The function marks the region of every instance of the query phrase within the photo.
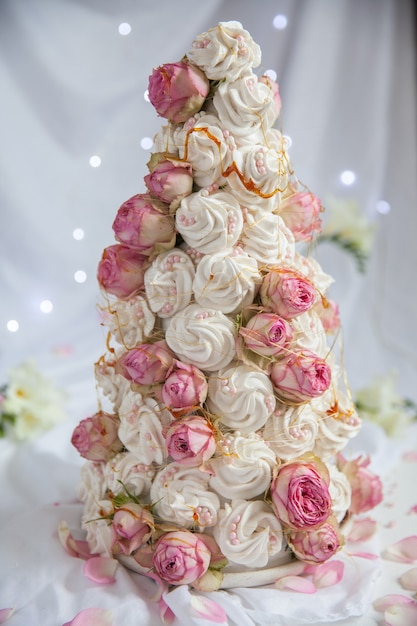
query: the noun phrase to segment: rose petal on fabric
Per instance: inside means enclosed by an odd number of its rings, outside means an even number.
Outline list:
[[[379,558],[378,555],[372,553],[364,552],[354,552],[356,553],[351,552],[348,554],[352,557],[364,558],[370,560],[376,560]]]
[[[408,451],[403,454],[403,460],[409,462],[417,462],[417,452],[415,451]]]
[[[412,568],[404,573],[400,578],[400,584],[404,589],[413,591],[417,591],[417,568]]]
[[[393,605],[412,603],[413,601],[412,599],[406,596],[399,594],[389,594],[381,597],[374,601],[373,606],[376,611],[383,612],[388,608]]]
[[[222,624],[227,626],[228,622],[226,613],[222,607],[208,598],[196,595],[191,595],[191,602],[190,600],[191,608],[190,613],[195,618],[200,618],[200,617],[217,624]]]
[[[92,556],[87,541],[76,540],[71,534],[67,523],[65,520],[61,520],[58,527],[58,534],[60,541],[62,545],[69,555],[74,557],[84,559],[88,559]]]
[[[417,535],[413,535],[405,538],[393,544],[383,551],[382,556],[384,559],[394,561],[405,563],[413,563],[417,558]]]
[[[275,587],[280,590],[287,591],[295,591],[295,592],[311,594],[316,592],[316,587],[314,583],[308,579],[300,576],[285,576],[279,579],[275,583]]]
[[[93,556],[84,563],[83,570],[85,575],[90,581],[101,584],[112,584],[116,580],[114,575],[118,566],[118,560],[107,557]]]
[[[66,622],[63,626],[113,626],[113,619],[112,612],[109,610],[97,608],[88,608],[79,612],[70,622]]]
[[[317,589],[332,586],[338,583],[342,579],[344,571],[344,562],[337,560],[333,560],[324,563],[318,566],[315,570],[313,574],[313,582]]]
[[[377,522],[369,518],[363,518],[365,519],[355,520],[351,530],[347,538],[348,542],[352,542],[365,541],[372,537],[376,531],[377,526]]]
[[[3,609],[0,609],[0,624],[2,624],[8,620],[14,612],[16,610],[13,608],[7,608]]]
[[[417,605],[416,601],[411,603],[406,603],[396,604],[391,606],[385,610],[384,615],[385,623],[389,626],[404,626],[417,624]]]
[[[175,615],[168,605],[166,604],[165,600],[161,597],[159,600],[159,610],[161,621],[165,624],[172,624],[175,618]]]

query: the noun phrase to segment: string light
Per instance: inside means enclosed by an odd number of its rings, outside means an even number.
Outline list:
[[[83,229],[79,228],[77,228],[73,230],[73,238],[76,240],[81,240],[83,239],[85,234]]]
[[[7,323],[7,329],[11,332],[16,332],[19,328],[19,323],[15,320],[9,320]]]
[[[144,95],[144,99],[146,102],[150,102],[149,95],[149,90],[147,90],[149,89],[145,90]]]
[[[288,21],[286,16],[282,14],[277,14],[273,19],[273,24],[274,28],[278,30],[282,30],[286,28],[287,27]]]
[[[376,208],[377,212],[383,215],[385,215],[389,213],[391,209],[391,207],[389,203],[383,200],[381,200],[376,203]]]
[[[356,180],[356,175],[353,171],[349,170],[346,170],[341,173],[340,178],[340,179],[343,184],[348,186],[353,184]]]
[[[124,22],[120,24],[118,28],[119,34],[125,36],[131,33],[131,26],[128,22]]]
[[[293,142],[291,137],[287,135],[283,135],[283,137],[282,137],[284,142],[285,148],[288,149],[290,148]]]
[[[149,137],[145,137],[143,138],[142,138],[140,143],[141,147],[145,150],[149,150],[153,145],[153,139]]]
[[[87,274],[83,270],[79,270],[74,273],[74,280],[79,283],[83,283],[85,282],[87,278]]]
[[[269,69],[264,72],[264,75],[268,76],[271,80],[276,81],[277,79],[277,72],[273,69]]]
[[[98,155],[94,155],[90,157],[89,162],[89,163],[91,167],[96,168],[100,166],[101,164],[101,159]]]
[[[44,300],[40,303],[39,307],[41,311],[42,312],[46,314],[50,313],[53,309],[53,305],[51,301],[49,300]]]

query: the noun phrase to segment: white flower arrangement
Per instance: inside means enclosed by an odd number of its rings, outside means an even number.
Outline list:
[[[32,360],[29,360],[9,370],[8,375],[8,382],[0,389],[0,437],[6,436],[19,441],[32,439],[66,418],[66,413],[64,408],[65,394],[40,372]]]

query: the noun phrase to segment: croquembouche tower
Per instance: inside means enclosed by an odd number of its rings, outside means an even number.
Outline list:
[[[261,49],[238,21],[223,22],[196,37],[183,59],[154,69],[149,80],[149,99],[164,123],[155,138],[141,192],[122,203],[112,224],[116,242],[105,249],[98,266],[98,281],[103,295],[99,314],[108,334],[105,352],[95,365],[99,410],[76,427],[71,441],[86,460],[81,472],[80,497],[84,503],[83,522],[91,552],[118,558],[122,563],[169,586],[186,585],[202,590],[270,584],[295,564],[320,564],[333,557],[343,547],[346,523],[356,513],[369,509],[381,498],[377,489],[372,497],[360,489],[360,475],[366,463],[346,460],[340,453],[362,424],[347,390],[345,372],[337,351],[339,327],[338,307],[326,295],[332,280],[310,253],[315,235],[320,232],[322,206],[318,198],[297,179],[288,155],[285,138],[277,128],[281,106],[278,84],[257,70],[261,62]]]

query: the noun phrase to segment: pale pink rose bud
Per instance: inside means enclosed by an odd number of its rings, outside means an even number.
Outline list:
[[[323,210],[320,200],[312,192],[298,192],[286,198],[281,204],[279,212],[286,225],[293,233],[296,241],[311,241],[314,233],[320,233],[322,223],[320,218],[320,214]]]
[[[279,316],[272,313],[258,313],[249,320],[245,327],[239,327],[239,334],[243,339],[246,348],[258,354],[265,356],[277,356],[286,352],[293,338],[293,330],[290,324],[286,320]]]
[[[274,389],[281,400],[285,403],[301,403],[321,395],[329,388],[331,380],[331,369],[325,361],[312,352],[305,350],[303,351],[290,353],[272,364],[270,376]]]
[[[119,242],[136,250],[142,254],[148,256],[157,248],[158,252],[171,249],[175,244],[176,239],[174,218],[167,213],[168,206],[146,194],[137,194],[122,204],[117,213],[112,226],[116,238]]]
[[[173,531],[167,533],[160,538],[156,544],[153,558],[153,562],[156,573],[163,581],[173,585],[187,585],[192,583],[205,574],[208,569],[210,563],[211,555],[210,551],[204,542],[200,539],[198,534],[187,531]]]
[[[89,460],[99,462],[108,460],[123,448],[123,444],[118,437],[119,420],[116,416],[100,411],[92,416],[82,420],[74,430],[72,436],[71,441],[72,445],[76,448],[81,456]]]
[[[265,84],[272,90],[273,94],[275,109],[275,114],[277,119],[281,111],[281,104],[282,106],[281,97],[279,91],[279,84],[267,75],[262,75],[259,79],[259,81]]]
[[[195,366],[179,361],[175,361],[171,370],[168,374],[162,389],[162,398],[164,402],[169,408],[180,409],[195,406],[204,402],[207,396],[208,386],[207,380],[204,374]]]
[[[173,362],[173,355],[164,340],[151,344],[146,343],[140,344],[124,353],[117,361],[115,371],[123,376],[128,380],[140,385],[152,385],[160,383],[164,381],[167,373]]]
[[[154,529],[154,519],[150,511],[133,502],[128,502],[116,510],[113,517],[112,524],[112,551],[116,554],[121,552],[124,554],[130,555],[149,540]]]
[[[343,539],[339,531],[337,524],[334,519],[330,519],[315,530],[304,530],[291,533],[288,537],[288,542],[296,557],[302,561],[309,563],[321,563],[332,557],[343,545]]]
[[[332,300],[326,298],[323,296],[319,298],[314,306],[314,309],[317,313],[322,323],[325,332],[329,334],[333,334],[340,328],[341,324],[338,304]]]
[[[329,477],[326,466],[319,461],[313,461],[303,460],[300,456],[300,459],[286,463],[279,468],[271,484],[271,496],[275,513],[284,526],[296,530],[310,530],[318,527],[327,520],[331,512],[331,499],[328,487],[329,483]]]
[[[349,461],[344,458],[342,454],[338,454],[337,459],[338,467],[346,476],[352,489],[350,511],[354,514],[364,513],[370,510],[379,504],[383,498],[383,486],[380,478],[368,468],[370,462],[370,458],[366,456],[353,459]]]
[[[163,202],[168,204],[172,210],[178,207],[182,199],[191,194],[193,186],[192,168],[190,164],[173,158],[166,157],[161,153],[153,154],[151,159],[148,163],[150,174],[144,177],[144,181],[150,193]]]
[[[200,110],[209,92],[210,84],[204,73],[196,66],[186,61],[181,61],[176,63],[165,64],[155,69],[149,79],[148,92],[150,101],[159,115],[177,124],[184,122]]]
[[[202,416],[192,415],[180,419],[171,423],[166,433],[166,444],[169,455],[177,462],[184,466],[197,467],[209,459],[214,453],[216,449],[216,441],[214,435],[213,429]]]
[[[101,288],[107,292],[121,299],[127,299],[144,287],[144,266],[148,258],[129,247],[119,244],[115,244],[104,249],[97,271],[97,279]]]
[[[316,290],[313,284],[303,276],[292,270],[288,269],[284,269],[274,268],[268,272],[264,278],[260,289],[260,293],[262,304],[277,314],[287,319],[291,319],[296,317],[307,311],[314,305],[316,298]]]

